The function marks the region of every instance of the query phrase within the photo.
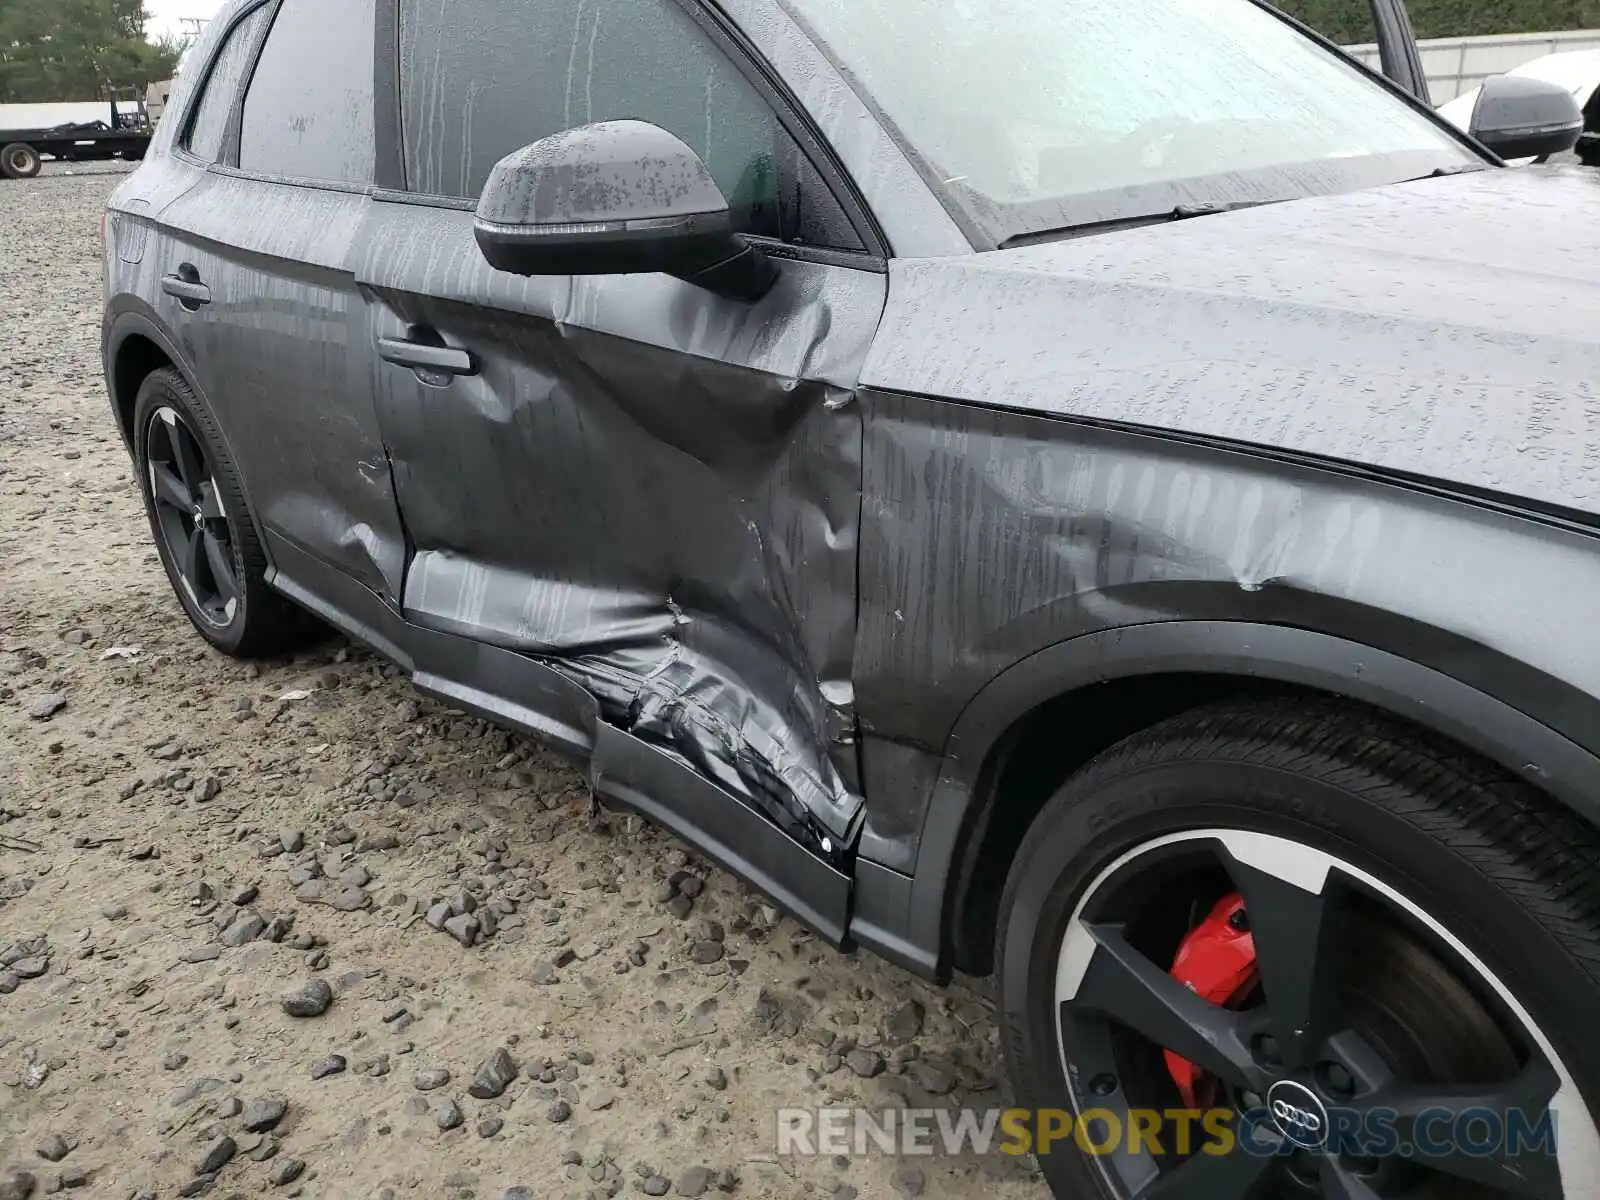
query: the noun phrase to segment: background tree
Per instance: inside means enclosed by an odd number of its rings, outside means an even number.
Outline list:
[[[1558,30],[1600,28],[1600,0],[1407,0],[1417,37],[1435,38]],[[1372,39],[1372,24],[1369,0],[1275,0],[1278,6],[1342,45],[1367,41]]]
[[[0,103],[96,100],[105,85],[138,87],[173,76],[183,44],[175,38],[152,44],[144,35],[146,15],[144,0],[0,0]]]

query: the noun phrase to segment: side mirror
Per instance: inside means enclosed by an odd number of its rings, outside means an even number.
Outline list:
[[[665,272],[733,299],[756,300],[770,290],[778,274],[770,259],[733,232],[728,202],[695,152],[674,135],[645,121],[623,120],[592,124],[547,137],[505,157],[490,172],[477,208],[474,233],[485,259],[497,269],[520,275],[617,274]]]
[[[1575,146],[1583,130],[1583,117],[1575,98],[1559,84],[1524,76],[1497,75],[1488,77],[1482,85],[1470,119],[1469,133],[1505,160],[1562,154]]]

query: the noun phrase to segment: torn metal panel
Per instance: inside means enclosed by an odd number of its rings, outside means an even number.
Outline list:
[[[1600,586],[1600,556],[1589,534],[1398,486],[1237,452],[1023,413],[963,406],[867,390],[860,631],[855,681],[864,729],[939,753],[956,719],[981,689],[1032,653],[1087,633],[1159,621],[1233,619],[1314,629],[1391,652],[1471,684],[1561,728],[1594,707],[1573,703],[1580,694],[1600,694],[1600,641],[1549,637],[1551,629],[1584,629]],[[902,791],[890,811],[916,802]]]
[[[767,815],[720,788],[671,751],[601,723],[595,730],[595,744],[589,760],[589,780],[596,794],[641,813],[678,836],[697,844],[708,856],[772,896],[782,908],[836,946],[844,942],[852,887],[851,876],[778,832]]]
[[[392,365],[377,373],[377,405],[406,527],[415,548],[403,599],[407,619],[533,655],[589,688],[611,724],[667,748],[810,844],[837,849],[853,835],[862,804],[854,789],[853,659],[862,417],[852,391],[883,303],[883,275],[788,261],[774,290],[756,305],[726,301],[665,275],[518,279],[491,270],[476,249],[469,212],[377,203],[367,232],[361,267],[375,336],[428,336],[474,352],[477,372],[437,388]]]

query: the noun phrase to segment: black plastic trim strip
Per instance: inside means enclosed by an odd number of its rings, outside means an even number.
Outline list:
[[[759,248],[771,258],[866,271],[878,274],[887,274],[888,261],[867,251],[839,250],[819,246],[785,243],[769,238],[744,235],[748,243]]]
[[[475,201],[468,198],[450,197],[426,193],[413,193],[387,186],[374,188],[371,194],[373,199],[383,203],[409,205],[458,211],[475,212],[477,206]]]
[[[245,170],[221,163],[212,163],[206,169],[211,173],[244,181],[361,196],[370,195],[371,189],[368,185],[326,180],[306,179],[294,177],[273,175]]]
[[[374,191],[394,189],[403,193],[406,187],[400,110],[398,21],[399,17],[399,0],[376,0],[374,51]]]
[[[910,941],[904,934],[911,926],[911,908],[914,892],[914,879],[865,859],[856,861],[855,904],[849,927],[849,935],[853,942],[921,976],[933,977],[938,969],[935,951]]]
[[[888,260],[866,251],[836,249],[812,245],[801,245],[786,243],[771,238],[743,235],[748,243],[759,248],[771,257],[788,261],[799,261],[865,271],[877,274],[887,274]],[[368,194],[377,202],[475,213],[476,203],[469,199],[400,191],[385,187],[372,189]]]

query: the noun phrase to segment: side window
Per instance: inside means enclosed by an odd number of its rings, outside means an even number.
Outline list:
[[[266,8],[258,8],[231,30],[215,58],[194,115],[186,145],[190,152],[206,162],[217,162],[220,156],[229,118],[258,33],[266,17]]]
[[[239,169],[276,177],[362,185],[372,182],[374,171],[374,0],[285,0],[271,29],[246,96],[241,127]]]
[[[742,232],[854,250],[861,245],[831,192],[763,98],[709,36],[672,0],[429,0],[401,0],[400,80],[407,177],[412,192],[474,199],[498,159],[545,136],[598,121],[632,118],[650,121],[674,133],[699,153],[730,203],[736,225]]]

